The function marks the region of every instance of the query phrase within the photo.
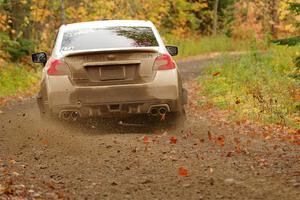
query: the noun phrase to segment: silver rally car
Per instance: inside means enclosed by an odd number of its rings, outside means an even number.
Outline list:
[[[32,54],[32,61],[44,64],[41,83],[41,88],[37,98],[40,111],[42,116],[56,116],[65,120],[75,120],[79,118],[100,117],[125,117],[131,115],[141,115],[160,118],[164,116],[168,117],[172,115],[180,116],[184,115],[184,105],[187,100],[187,93],[183,88],[179,71],[172,57],[178,54],[178,49],[174,46],[165,46],[156,28],[150,21],[130,20],[106,20],[62,25],[59,30],[51,56],[47,59],[47,54],[43,52]]]

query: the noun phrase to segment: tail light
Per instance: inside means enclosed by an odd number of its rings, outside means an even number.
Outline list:
[[[69,74],[69,70],[67,65],[63,62],[57,59],[56,59],[51,62],[50,67],[47,71],[47,74],[50,75],[67,75]]]
[[[155,69],[162,70],[166,70],[175,69],[175,64],[173,60],[169,54],[163,54],[156,58],[155,63],[154,65]]]

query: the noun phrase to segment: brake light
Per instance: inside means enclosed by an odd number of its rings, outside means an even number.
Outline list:
[[[47,74],[50,75],[67,75],[66,69],[66,65],[64,63],[57,59],[56,59],[52,61],[50,65],[50,67],[47,71]]]
[[[164,54],[156,58],[155,63],[154,65],[156,69],[161,70],[166,70],[175,69],[175,64],[173,60],[169,54]]]

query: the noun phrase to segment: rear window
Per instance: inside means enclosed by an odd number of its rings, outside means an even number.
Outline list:
[[[62,51],[83,50],[93,49],[114,48],[142,47],[151,47],[158,46],[158,43],[151,28],[149,27],[134,27],[122,26],[120,27],[109,27],[97,28],[85,29],[73,30],[65,32],[63,38],[61,49]]]

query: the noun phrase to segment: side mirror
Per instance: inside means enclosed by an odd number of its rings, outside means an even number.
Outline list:
[[[168,51],[171,56],[175,56],[178,55],[178,47],[176,46],[166,46],[167,51]]]
[[[41,64],[45,65],[47,61],[47,56],[45,52],[38,52],[40,53],[36,53],[32,54],[32,62],[37,63],[43,63]]]

